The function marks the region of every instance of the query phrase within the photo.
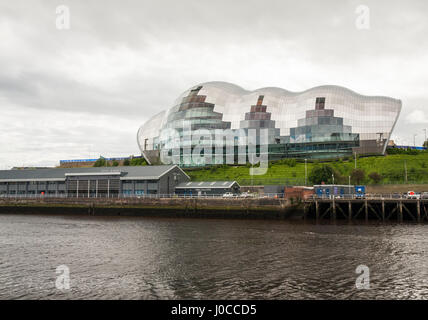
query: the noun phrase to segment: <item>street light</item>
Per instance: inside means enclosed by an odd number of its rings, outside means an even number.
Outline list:
[[[305,159],[305,186],[307,186],[307,159]]]
[[[356,152],[354,152],[354,166],[355,170],[357,167],[357,163]]]
[[[349,195],[351,195],[351,176],[348,176],[348,187],[349,191],[348,189]]]

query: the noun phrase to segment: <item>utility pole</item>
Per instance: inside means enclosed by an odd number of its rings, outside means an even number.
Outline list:
[[[408,180],[407,175],[407,167],[406,160],[404,160],[404,164],[405,174],[405,182],[407,183]]]
[[[425,137],[424,144],[427,140],[427,129],[423,129],[423,130],[425,133]]]
[[[305,186],[307,186],[307,159],[305,159]]]
[[[351,194],[351,176],[348,176],[348,182],[349,194]]]
[[[415,139],[417,135],[418,134],[414,134],[413,137],[414,143],[414,147],[416,147],[416,144]]]
[[[358,168],[357,167],[357,163],[356,152],[354,152],[354,169]]]

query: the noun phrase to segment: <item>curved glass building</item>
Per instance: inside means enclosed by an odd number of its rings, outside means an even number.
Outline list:
[[[320,86],[301,92],[291,92],[284,89],[271,87],[248,91],[233,84],[222,82],[208,82],[193,87],[181,94],[170,109],[161,112],[150,119],[138,130],[138,143],[145,158],[151,163],[165,162],[165,158],[175,163],[183,165],[203,165],[208,163],[230,163],[231,159],[236,163],[249,160],[250,146],[254,145],[256,155],[264,154],[271,160],[286,158],[331,158],[352,155],[353,153],[371,155],[384,153],[401,109],[401,101],[393,98],[377,96],[363,96],[340,86]],[[187,157],[196,151],[204,156],[202,163]],[[225,154],[229,154],[233,149],[233,157],[227,162]]]

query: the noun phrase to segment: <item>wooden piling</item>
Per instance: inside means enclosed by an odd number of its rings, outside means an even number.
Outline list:
[[[382,198],[382,220],[384,223],[385,219],[385,202]]]
[[[399,215],[398,219],[400,223],[401,222],[403,221],[403,204],[401,200],[399,203]]]
[[[421,217],[420,202],[422,201],[418,200],[417,201],[417,222],[420,223],[421,221]]]
[[[369,201],[365,200],[365,221],[368,222],[368,202]]]
[[[335,222],[336,218],[336,206],[335,201],[333,196],[332,207],[332,217],[331,215],[332,220],[334,220]]]
[[[319,220],[319,202],[317,201],[315,201],[316,213],[316,220]]]
[[[351,221],[352,219],[352,205],[351,201],[348,201],[348,220]]]
[[[369,219],[376,218],[384,222],[389,220],[396,215],[398,222],[403,222],[406,214],[415,221],[422,222],[428,219],[428,214],[426,206],[426,201],[418,199],[409,200],[395,199],[368,199],[360,200],[360,199],[341,201],[337,202],[334,198],[319,200],[315,199],[312,201],[304,204],[304,219],[307,219],[312,212],[315,211],[316,220],[320,220],[326,218],[333,221],[337,220],[337,213],[350,221],[356,219],[364,219],[367,223]],[[346,203],[349,205],[346,213]],[[360,212],[365,217],[363,218],[360,216]],[[355,209],[357,205],[357,211]]]

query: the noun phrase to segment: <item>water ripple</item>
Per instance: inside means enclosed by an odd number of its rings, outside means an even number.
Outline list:
[[[189,219],[108,218],[83,217],[0,215],[0,299],[428,299],[428,225],[380,225],[316,224],[278,221],[244,221]],[[71,287],[67,292],[55,289],[56,269],[60,264],[70,267]],[[370,267],[370,290],[356,290],[355,283],[357,276],[355,269],[359,264]]]

